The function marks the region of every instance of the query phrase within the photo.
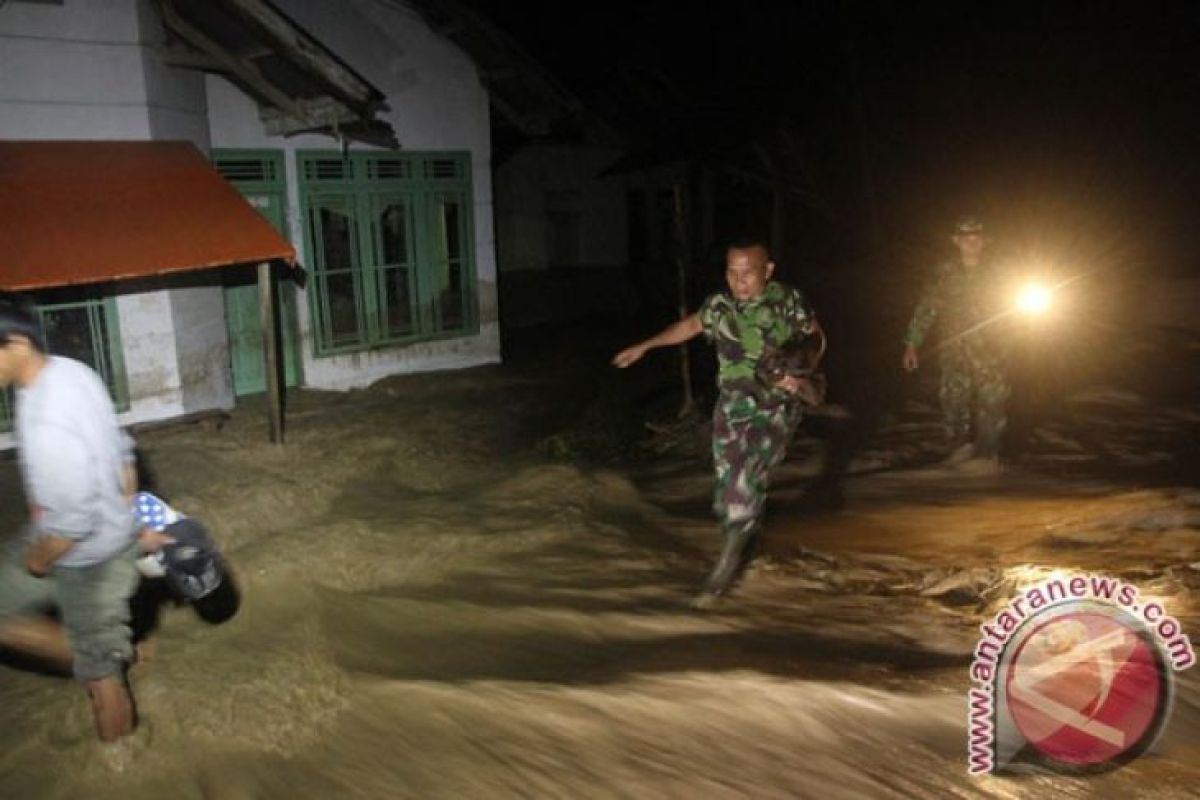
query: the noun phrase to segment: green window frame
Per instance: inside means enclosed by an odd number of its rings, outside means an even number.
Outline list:
[[[122,411],[129,409],[128,388],[118,323],[118,315],[115,299],[98,297],[55,302],[38,303],[36,310],[49,354],[66,356],[86,363],[98,373],[108,389],[117,410]],[[11,431],[15,404],[10,391],[0,393],[0,431]]]
[[[279,150],[234,148],[212,148],[211,155],[213,164],[224,178],[245,193],[270,192],[285,190],[285,175],[284,152]]]
[[[290,241],[291,237],[288,219],[288,188],[284,150],[274,149],[212,148],[211,156],[214,167],[279,234]],[[266,378],[262,355],[262,332],[258,292],[255,283],[246,281],[254,274],[241,271],[226,271],[223,277],[226,321],[235,394],[239,397],[266,391]],[[299,295],[294,280],[280,280],[277,285],[277,307],[280,320],[285,381],[287,388],[302,384],[303,365],[299,347],[298,316]]]
[[[312,318],[314,355],[318,357],[479,334],[470,153],[457,151],[377,152],[298,151],[297,162],[306,247],[312,276],[308,293]]]

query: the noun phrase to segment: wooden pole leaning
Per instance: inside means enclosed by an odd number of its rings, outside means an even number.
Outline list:
[[[275,291],[275,284],[271,262],[260,262],[257,267],[259,306],[259,314],[262,330],[264,367],[267,393],[270,439],[272,443],[282,444],[284,436],[282,396],[283,379],[281,374],[279,354],[280,328],[279,316],[276,312]]]

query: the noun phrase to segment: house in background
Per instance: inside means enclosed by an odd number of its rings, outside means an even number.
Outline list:
[[[794,130],[761,117],[732,122],[697,98],[688,96],[663,72],[613,59],[607,84],[583,101],[551,75],[481,11],[483,4],[446,0],[411,0],[434,30],[471,54],[490,93],[499,291],[505,329],[568,321],[593,314],[640,313],[656,318],[675,312],[683,293],[690,304],[723,285],[723,242],[750,231],[769,240],[776,254],[798,253],[810,246],[815,191]]]
[[[388,374],[497,362],[500,350],[493,233],[488,94],[470,57],[434,31],[404,2],[384,0],[210,0],[201,4],[176,0],[10,0],[0,5],[0,140],[187,141],[209,157],[215,168],[295,246],[306,280],[279,286],[288,384],[323,389],[362,387]],[[132,282],[100,282],[36,294],[53,347],[94,364],[112,389],[126,424],[233,406],[236,396],[263,390],[262,344],[250,265]],[[70,237],[75,226],[63,219],[61,236]],[[0,251],[0,289],[5,286],[4,254]]]

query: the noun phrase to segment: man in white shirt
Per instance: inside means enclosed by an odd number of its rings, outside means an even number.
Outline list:
[[[129,600],[136,589],[136,527],[128,501],[130,442],[119,427],[111,400],[100,376],[79,361],[47,355],[38,321],[20,301],[0,297],[0,388],[16,387],[15,435],[29,519],[27,535],[9,543],[0,561],[0,645],[70,667],[89,693],[99,738],[111,742],[134,731],[135,713],[125,673],[132,658]],[[61,627],[45,615],[57,608]]]

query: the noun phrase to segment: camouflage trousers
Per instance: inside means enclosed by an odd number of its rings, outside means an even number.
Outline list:
[[[715,472],[714,511],[720,520],[721,529],[726,541],[747,541],[756,534],[761,526],[770,471],[782,461],[802,416],[800,403],[764,405],[748,394],[721,392],[715,408],[712,447]]]
[[[999,358],[972,348],[960,347],[948,347],[941,352],[941,383],[939,396],[949,439],[956,445],[972,441],[972,433],[978,455],[995,456],[998,452],[1000,440],[1006,424],[1005,405],[1011,393]]]

